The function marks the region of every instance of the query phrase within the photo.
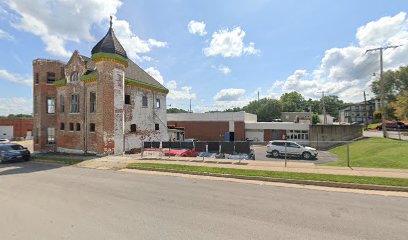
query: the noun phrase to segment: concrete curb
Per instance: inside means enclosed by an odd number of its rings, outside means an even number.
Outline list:
[[[329,187],[339,188],[356,189],[368,190],[385,191],[404,192],[408,192],[408,187],[402,187],[377,185],[359,184],[348,183],[326,182],[322,181],[302,180],[285,179],[277,178],[273,178],[252,176],[248,176],[225,174],[220,174],[203,172],[199,172],[178,170],[157,168],[139,167],[132,167],[128,169],[135,169],[149,171],[164,172],[185,174],[194,175],[207,176],[228,178],[232,178],[246,180],[254,180],[270,182],[276,182],[293,184],[308,185],[320,186]]]

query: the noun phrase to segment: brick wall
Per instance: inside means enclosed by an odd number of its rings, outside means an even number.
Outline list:
[[[57,131],[56,120],[56,114],[47,114],[47,97],[56,97],[56,87],[52,84],[47,84],[47,72],[55,73],[55,80],[58,80],[64,78],[64,67],[65,63],[60,61],[52,60],[41,59],[33,60],[33,97],[38,100],[32,102],[38,106],[33,106],[33,122],[34,144],[34,151],[42,151],[40,152],[54,151],[56,150],[55,145],[48,145],[47,138],[47,128],[55,128]],[[35,82],[38,75],[38,83]],[[36,107],[38,110],[36,113],[34,110]],[[36,137],[36,133],[38,134]]]
[[[0,118],[0,126],[13,126],[13,137],[16,138],[26,137],[28,131],[31,131],[32,133],[33,127],[33,120],[32,118],[26,119],[14,119],[4,118]]]
[[[168,125],[174,125],[177,127],[185,127],[185,138],[193,138],[197,139],[201,141],[224,141],[224,134],[229,131],[229,122],[225,121],[168,121]],[[244,122],[234,122],[234,136],[236,141],[241,141],[245,140],[245,126]]]

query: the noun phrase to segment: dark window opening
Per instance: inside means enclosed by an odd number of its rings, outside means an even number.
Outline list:
[[[65,124],[64,123],[60,123],[60,130],[65,130]]]
[[[147,96],[143,96],[142,99],[142,107],[148,107],[148,100]]]
[[[80,131],[81,130],[80,127],[80,123],[76,123],[76,131]]]
[[[74,131],[74,123],[69,123],[69,129],[70,131]]]
[[[130,132],[136,132],[136,124],[131,124],[130,128]]]
[[[130,95],[125,95],[125,104],[131,104]]]
[[[159,124],[155,124],[155,130],[159,130],[160,129]]]
[[[35,73],[35,84],[39,84],[39,73]]]
[[[90,128],[89,126],[90,131],[89,129],[90,132],[95,132],[96,128],[95,124],[94,123],[90,123]]]
[[[47,72],[47,84],[53,84],[55,81],[55,73],[51,72]]]
[[[94,92],[90,92],[90,113],[95,113],[96,111],[96,93]]]

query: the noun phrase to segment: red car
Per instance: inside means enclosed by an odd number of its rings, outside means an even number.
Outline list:
[[[200,154],[193,149],[171,149],[169,150],[164,152],[165,156],[173,156],[190,157],[196,157]]]

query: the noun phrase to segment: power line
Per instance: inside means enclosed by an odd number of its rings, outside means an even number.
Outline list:
[[[383,70],[383,51],[387,49],[394,49],[402,45],[396,45],[390,46],[392,45],[388,46],[369,49],[364,53],[366,53],[374,51],[379,51],[380,59],[380,99],[381,111],[382,125],[383,137],[386,138],[387,138],[387,133],[385,123],[386,118],[385,113],[385,96],[384,89]]]

